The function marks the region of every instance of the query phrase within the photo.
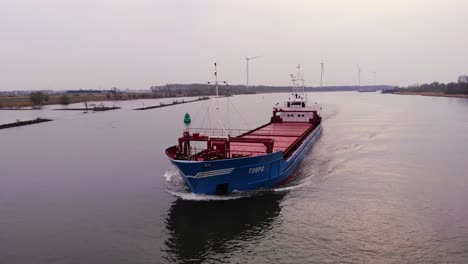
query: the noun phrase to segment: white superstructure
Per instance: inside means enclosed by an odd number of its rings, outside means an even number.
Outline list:
[[[305,89],[303,76],[300,70],[300,65],[298,65],[296,75],[292,74],[290,75],[292,79],[293,85],[293,92],[289,95],[288,100],[284,102],[284,107],[278,108],[278,114],[284,122],[309,122],[309,120],[313,118],[313,111],[317,111],[318,114],[322,107],[316,103],[312,106],[309,106],[307,100],[307,94],[305,93]]]

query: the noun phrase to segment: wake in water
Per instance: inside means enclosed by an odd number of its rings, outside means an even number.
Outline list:
[[[323,120],[325,121],[333,119],[339,114],[340,110],[338,106],[336,105],[325,105],[323,106],[325,110],[322,113]]]
[[[313,151],[304,159],[292,181],[284,185],[274,188],[261,189],[250,191],[236,192],[226,195],[209,195],[195,194],[191,192],[180,174],[177,170],[170,170],[165,172],[164,177],[166,178],[167,192],[184,200],[202,201],[225,200],[229,200],[238,199],[262,195],[281,192],[287,192],[301,189],[315,185],[325,179],[330,172],[328,168],[330,161],[328,155],[323,155],[324,148],[323,147]],[[338,114],[338,110],[336,110],[333,114],[334,115]],[[318,141],[319,145],[321,145],[319,139]]]
[[[285,185],[275,188],[263,189],[250,191],[238,192],[234,192],[230,194],[226,195],[211,195],[195,194],[190,191],[181,176],[179,172],[175,170],[168,170],[164,175],[166,182],[167,186],[166,191],[172,195],[173,195],[184,200],[201,201],[231,200],[245,198],[262,195],[268,194],[272,192],[286,192],[297,189],[305,187],[309,185],[314,182],[311,181],[312,175],[304,175],[308,172],[301,170],[297,172],[296,179]]]

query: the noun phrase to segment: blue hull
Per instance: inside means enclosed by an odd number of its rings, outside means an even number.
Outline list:
[[[265,155],[244,158],[230,159],[214,161],[204,161],[170,160],[177,167],[186,183],[193,193],[200,194],[224,194],[236,191],[246,191],[264,188],[271,188],[279,185],[289,180],[293,175],[295,171],[322,131],[322,127],[320,123],[310,134],[290,157],[285,160],[282,151],[280,151]]]

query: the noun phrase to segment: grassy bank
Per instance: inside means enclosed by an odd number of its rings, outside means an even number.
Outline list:
[[[151,93],[120,93],[116,94],[108,93],[98,93],[94,94],[90,93],[86,93],[84,94],[59,94],[47,95],[47,99],[42,102],[41,101],[41,105],[55,105],[60,104],[65,105],[69,104],[78,103],[98,101],[105,101],[128,100],[142,99],[149,98],[155,98]],[[0,95],[0,108],[9,108],[26,107],[30,107],[34,105],[29,95]]]
[[[428,96],[445,97],[464,98],[468,98],[468,94],[449,94],[441,92],[394,92],[394,94],[407,95],[413,95]]]
[[[429,84],[415,85],[403,88],[396,87],[390,91],[385,92],[390,93],[406,95],[436,96],[441,97],[449,97],[464,98],[468,98],[468,83],[464,82],[460,82],[456,83],[452,82],[447,84],[443,83],[434,82]]]

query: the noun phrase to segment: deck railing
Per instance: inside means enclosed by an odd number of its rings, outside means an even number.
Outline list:
[[[229,129],[207,128],[188,128],[187,130],[190,134],[197,133],[203,136],[221,137],[225,137],[229,136],[234,137],[245,134],[248,132],[251,132],[247,135],[256,136],[295,136],[297,137],[301,135],[303,131],[300,131],[299,134],[291,134],[291,128],[285,129],[277,129],[279,128],[271,129],[265,129],[265,128],[258,130],[233,129]],[[283,134],[282,132],[286,131],[289,133]]]
[[[228,135],[232,137],[238,136],[245,133],[249,131],[250,130],[240,129],[229,129],[209,128],[188,128],[187,131],[191,134],[196,133],[200,133],[200,135],[206,136],[227,137]]]
[[[243,149],[245,150],[232,150],[234,151],[228,153],[228,157],[225,158],[232,158],[233,155],[242,155],[251,156],[267,154],[266,150],[247,150]],[[206,150],[206,148],[201,147],[191,146],[189,149],[189,157],[192,158]]]

